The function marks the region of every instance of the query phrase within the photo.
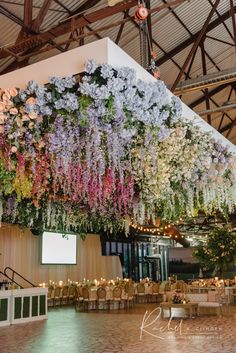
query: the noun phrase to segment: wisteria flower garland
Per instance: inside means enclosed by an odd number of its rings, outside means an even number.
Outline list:
[[[178,98],[170,97],[163,82],[159,80],[153,83],[148,83],[137,79],[134,71],[129,68],[115,69],[108,65],[97,66],[95,62],[89,61],[86,66],[84,75],[78,83],[74,77],[61,78],[52,77],[47,85],[39,85],[31,80],[25,90],[7,89],[0,92],[0,140],[1,152],[0,156],[1,218],[6,221],[32,227],[39,227],[70,231],[84,231],[104,229],[112,231],[123,226],[123,219],[127,216],[133,217],[135,221],[144,222],[147,218],[154,219],[158,215],[171,219],[183,215],[194,214],[197,210],[202,208],[211,212],[215,209],[226,209],[231,210],[235,202],[234,192],[235,180],[231,170],[233,159],[226,149],[192,125],[181,122],[181,103]]]
[[[205,213],[210,214],[215,210],[219,210],[223,212],[232,212],[235,204],[235,159],[227,150],[227,149],[215,141],[210,134],[204,133],[196,126],[188,122],[179,121],[175,126],[168,138],[161,142],[157,142],[155,152],[157,155],[155,169],[150,162],[150,149],[146,149],[141,161],[140,155],[134,154],[133,168],[139,177],[135,178],[143,184],[142,193],[142,200],[145,200],[145,207],[143,201],[136,209],[136,217],[139,217],[141,224],[146,216],[147,212],[155,217],[157,210],[159,210],[159,216],[163,219],[167,220],[176,219],[179,217],[196,217],[199,210],[205,211]],[[140,162],[142,165],[142,170],[140,167]]]

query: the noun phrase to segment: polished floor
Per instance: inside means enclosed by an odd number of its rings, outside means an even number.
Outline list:
[[[157,304],[138,304],[135,309],[105,312],[77,312],[71,307],[54,308],[49,311],[48,320],[26,324],[22,324],[0,329],[0,353],[7,353],[116,353],[151,353],[155,352],[172,353],[236,353],[236,306],[224,308],[224,315],[220,317],[206,315],[190,319],[186,317],[182,319],[183,313],[178,310],[174,312],[175,317],[170,322],[167,318],[161,319]]]

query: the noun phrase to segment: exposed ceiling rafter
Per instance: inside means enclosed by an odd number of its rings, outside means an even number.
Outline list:
[[[195,42],[197,38],[200,33],[200,31],[198,31],[189,38],[184,41],[171,50],[165,55],[156,61],[156,63],[159,67],[161,65],[176,55]],[[205,33],[207,34],[208,33],[221,24],[222,20],[225,21],[231,17],[231,15],[230,11],[226,11],[221,17],[221,19],[217,18],[217,19],[209,23],[209,25],[208,25]],[[235,15],[236,11],[236,6],[234,6],[233,10]]]
[[[130,0],[125,2],[120,3],[112,7],[107,7],[100,9],[81,15],[81,11],[78,15],[76,14],[66,19],[57,26],[54,27],[47,31],[25,39],[18,43],[7,47],[8,51],[6,53],[5,47],[1,48],[0,54],[0,58],[8,57],[10,52],[12,52],[16,55],[19,55],[23,52],[30,49],[31,50],[36,47],[45,45],[47,42],[67,33],[69,33],[73,30],[85,27],[87,25],[101,20],[108,17],[112,16],[129,9],[137,5],[136,2]],[[170,6],[175,6],[188,0],[175,0],[168,3],[167,5],[165,4],[158,6],[149,11],[150,13],[154,13]],[[112,27],[113,23],[111,25],[103,27],[105,28]],[[125,19],[124,22],[130,19]],[[118,23],[121,24],[122,20]]]
[[[177,77],[172,86],[171,90],[174,91],[181,79],[183,75],[184,71],[187,67],[190,62],[192,57],[197,49],[199,45],[202,41],[205,35],[209,24],[220,1],[221,0],[216,0],[216,1],[209,14],[204,24],[195,41],[184,63],[183,64],[181,69]]]
[[[222,91],[226,88],[230,86],[231,84],[232,83],[227,83],[225,84],[224,84],[215,88],[208,93],[209,97],[211,97]],[[205,101],[205,97],[204,95],[200,97],[188,105],[192,109],[198,105],[204,102]]]
[[[31,49],[31,50],[40,45],[46,44],[47,42],[67,33],[70,33],[72,29],[72,20],[73,22],[73,30],[78,29],[86,26],[87,25],[126,10],[135,6],[136,6],[136,3],[132,1],[129,1],[124,3],[118,4],[113,7],[108,7],[91,12],[87,14],[81,15],[77,17],[76,14],[60,23],[60,24],[50,29],[49,31],[43,32],[32,37],[25,39],[18,43],[14,45],[8,46],[7,49],[16,54],[19,54],[27,50]],[[9,56],[9,53],[6,53],[5,48],[1,48],[0,55],[0,59]],[[83,5],[85,6],[78,9],[79,13],[85,9],[86,9],[85,4]]]

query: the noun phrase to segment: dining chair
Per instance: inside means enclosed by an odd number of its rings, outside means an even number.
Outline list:
[[[151,303],[154,298],[155,302],[158,302],[159,291],[160,284],[155,282],[153,282],[151,289],[151,294],[149,295],[151,300]]]
[[[48,289],[47,298],[47,303],[48,307],[49,307],[53,306],[53,288],[51,285]]]
[[[71,304],[69,303],[73,304],[74,303],[75,295],[76,290],[75,292],[76,287],[73,285],[71,285],[68,290],[68,304]]]
[[[131,283],[127,289],[127,292],[125,294],[123,298],[124,302],[126,308],[128,309],[132,306],[133,309],[135,305],[135,290],[133,285]]]
[[[62,291],[61,287],[59,287],[57,286],[54,290],[53,305],[55,308],[58,304],[60,307],[61,303],[61,291]]]
[[[96,306],[96,300],[97,300],[96,298],[92,298],[90,297],[90,293],[88,287],[84,286],[82,291],[83,293],[83,306],[84,310],[88,310],[87,311],[91,309],[91,308],[95,308]]]
[[[106,297],[107,295],[106,289],[103,287],[99,287],[97,290],[97,298],[96,305],[97,309],[99,309],[101,305],[104,310],[105,308],[109,310],[109,302]]]
[[[83,306],[83,298],[82,293],[81,293],[82,291],[82,287],[81,287],[76,287],[75,290],[75,294],[74,301],[75,309],[77,312],[80,311],[80,310]],[[81,290],[80,292],[80,288],[81,288]]]
[[[136,294],[137,301],[138,303],[142,303],[146,302],[145,286],[143,283],[138,283],[137,287],[136,288],[137,293]]]
[[[122,300],[122,288],[119,286],[115,286],[112,291],[112,299],[110,300],[110,304],[113,304],[114,307],[118,302],[118,309],[120,309],[123,298]]]
[[[62,306],[64,304],[68,304],[68,294],[69,286],[65,285],[67,286],[63,286],[62,291],[61,298],[61,302]]]

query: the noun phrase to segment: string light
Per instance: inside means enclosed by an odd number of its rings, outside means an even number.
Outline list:
[[[170,238],[170,239],[174,239],[177,241],[185,238],[183,234],[182,236],[178,231],[178,234],[176,234],[176,230],[175,227],[178,223],[178,225],[183,222],[183,218],[180,217],[175,223],[171,223],[167,221],[166,222],[165,224],[162,224],[162,226],[158,227],[154,225],[146,226],[140,225],[132,222],[131,225],[132,228],[141,233],[147,233],[155,235],[164,236],[166,236]],[[173,228],[173,232],[172,230]]]

